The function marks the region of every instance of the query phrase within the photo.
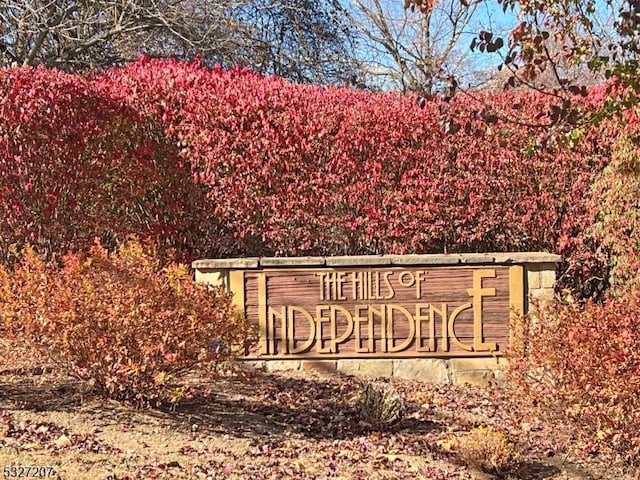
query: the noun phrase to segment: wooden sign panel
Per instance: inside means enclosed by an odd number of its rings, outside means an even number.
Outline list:
[[[501,355],[509,342],[510,319],[523,308],[523,271],[521,266],[491,266],[476,267],[366,268],[232,271],[231,288],[236,295],[235,301],[243,306],[248,319],[258,325],[260,334],[259,344],[250,356],[260,358],[324,358],[363,358],[481,356]]]

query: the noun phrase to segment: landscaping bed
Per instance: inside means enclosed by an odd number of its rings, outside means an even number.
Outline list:
[[[638,475],[615,458],[586,444],[568,427],[544,422],[508,400],[504,390],[464,386],[440,385],[394,380],[391,384],[407,403],[404,418],[386,430],[374,431],[357,407],[359,380],[353,377],[306,372],[228,374],[210,382],[205,375],[188,379],[197,396],[164,408],[141,410],[93,396],[88,386],[60,376],[50,369],[21,365],[1,371],[0,466],[51,466],[55,472],[52,478],[71,479],[205,478],[216,479],[315,479],[332,478],[355,479],[478,479],[501,478],[524,479],[635,479]],[[461,450],[460,439],[479,426],[506,439],[519,452],[502,472],[486,471],[469,466],[469,452]]]

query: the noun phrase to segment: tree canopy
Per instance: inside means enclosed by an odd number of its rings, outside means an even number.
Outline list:
[[[580,66],[588,68],[590,73],[610,80],[611,92],[619,85],[626,90],[617,107],[627,107],[637,103],[637,97],[640,92],[640,82],[637,77],[638,57],[640,50],[640,2],[636,0],[608,0],[604,3],[590,0],[496,0],[503,10],[513,12],[519,21],[506,38],[489,31],[479,31],[470,48],[486,52],[500,52],[503,60],[501,67],[511,72],[506,79],[506,87],[514,87],[518,82],[533,85],[536,79],[544,75],[550,76],[554,81],[552,94],[564,99],[576,94],[587,95],[583,77],[572,79],[565,75],[566,66]],[[419,10],[426,14],[434,9],[434,0],[406,0],[405,7]],[[569,108],[565,108],[555,115],[556,119],[567,118]],[[603,13],[606,9],[609,21],[602,25]],[[463,5],[477,1],[459,0]]]
[[[111,66],[133,61],[141,52],[152,56],[189,59],[199,56],[208,64],[219,63],[227,67],[247,66],[267,74],[276,74],[295,81],[344,84],[353,76],[350,53],[353,49],[348,24],[339,13],[341,7],[336,0],[290,0],[286,2],[275,0],[4,0],[0,2],[0,65],[42,65],[72,72]]]

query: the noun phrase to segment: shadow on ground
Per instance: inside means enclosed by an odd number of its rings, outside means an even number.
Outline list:
[[[198,429],[212,429],[217,433],[225,433],[237,436],[246,436],[279,434],[283,432],[312,439],[342,440],[369,434],[373,429],[360,416],[356,405],[357,383],[343,377],[311,378],[292,378],[284,376],[263,375],[249,379],[242,395],[229,394],[230,389],[182,403],[171,410],[166,408],[178,425],[196,424]],[[405,433],[418,434],[440,429],[441,425],[432,421],[411,416],[413,406],[409,406],[409,416],[391,428],[387,433]]]
[[[162,423],[175,430],[201,437],[223,435],[249,439],[258,444],[277,444],[288,438],[316,441],[320,444],[343,441],[354,444],[364,438],[375,442],[384,453],[399,448],[413,455],[429,454],[456,463],[462,463],[455,452],[442,452],[435,441],[452,431],[465,430],[468,426],[455,418],[440,418],[422,410],[420,405],[408,402],[406,417],[386,432],[375,432],[360,415],[355,403],[359,385],[352,378],[340,376],[301,376],[254,374],[246,378],[226,377],[215,379],[200,379],[203,387],[195,398],[162,408],[145,410],[137,410],[119,403],[98,398],[82,383],[49,375],[44,369],[0,371],[0,410],[28,410],[38,412],[66,412],[86,416],[98,426],[117,423],[131,426]],[[543,480],[555,478],[560,472],[572,471],[579,479],[593,480],[597,478],[575,464],[560,464],[558,460],[527,455],[528,461],[521,464],[515,478],[523,480]]]

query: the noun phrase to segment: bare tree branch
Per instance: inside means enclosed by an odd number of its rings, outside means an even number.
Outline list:
[[[325,83],[348,83],[353,71],[350,53],[353,49],[349,29],[337,0],[0,0],[0,64],[42,65],[73,71],[99,68],[132,60],[142,53],[165,57],[192,58],[199,54],[207,63],[220,63],[229,67],[239,65],[252,67],[265,73],[276,74],[298,81]]]
[[[367,56],[362,63],[364,74],[377,84],[375,77],[382,77],[382,88],[398,88],[402,90],[423,93],[429,93],[441,83],[462,68],[464,55],[459,42],[469,25],[477,6],[477,2],[469,2],[468,6],[457,0],[446,0],[435,4],[434,9],[425,14],[404,9],[401,2],[387,2],[380,0],[350,0],[346,15],[349,20],[364,38],[368,49]]]

